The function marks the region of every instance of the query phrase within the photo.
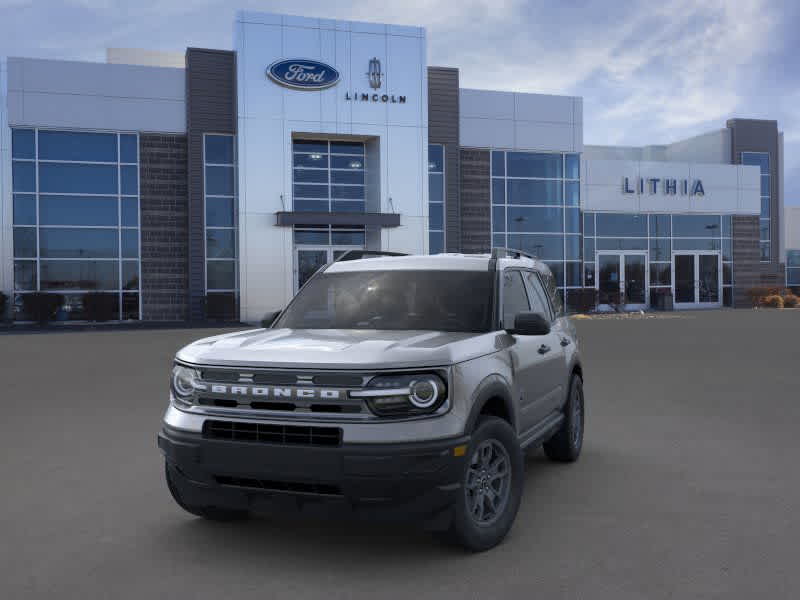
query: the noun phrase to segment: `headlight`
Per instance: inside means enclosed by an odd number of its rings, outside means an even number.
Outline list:
[[[172,391],[175,398],[185,404],[189,404],[187,402],[194,392],[196,387],[196,383],[200,378],[200,372],[194,369],[177,364],[173,367],[171,383]]]
[[[375,377],[368,382],[367,389],[349,392],[351,397],[365,399],[370,410],[378,416],[410,416],[434,413],[444,405],[447,399],[447,388],[442,378],[434,373],[421,373],[419,374],[403,374]]]

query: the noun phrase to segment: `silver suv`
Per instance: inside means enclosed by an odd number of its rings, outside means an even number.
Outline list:
[[[264,328],[202,339],[179,350],[174,362],[169,406],[157,441],[166,458],[166,481],[175,501],[188,512],[210,519],[236,519],[286,508],[410,519],[444,531],[470,550],[481,551],[500,543],[511,527],[521,501],[524,475],[523,450],[543,445],[547,457],[560,462],[574,462],[581,452],[584,422],[582,371],[575,328],[565,315],[550,271],[545,264],[516,251],[497,249],[486,255],[405,256],[352,251],[314,274],[284,311],[268,316]]]

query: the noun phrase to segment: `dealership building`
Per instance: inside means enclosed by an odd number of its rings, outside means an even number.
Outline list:
[[[38,291],[62,295],[57,320],[86,320],[86,294],[114,295],[114,319],[151,321],[258,320],[267,312],[283,307],[315,269],[353,248],[413,253],[485,252],[494,246],[515,248],[540,257],[551,267],[570,307],[595,289],[600,306],[624,305],[627,309],[750,306],[746,291],[757,286],[783,287],[800,253],[787,247],[783,218],[783,137],[776,121],[731,118],[723,128],[670,144],[639,147],[591,146],[583,143],[583,98],[460,88],[458,68],[428,66],[425,28],[242,12],[235,19],[233,51],[190,48],[180,55],[139,50],[109,50],[105,64],[7,57],[0,65],[0,290],[9,296],[15,320],[27,319],[25,296]]]

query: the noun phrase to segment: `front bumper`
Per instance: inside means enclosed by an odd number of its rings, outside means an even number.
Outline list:
[[[158,445],[165,457],[172,481],[183,501],[191,506],[213,506],[264,513],[285,509],[337,511],[377,517],[424,518],[440,513],[449,507],[460,490],[465,454],[453,450],[469,443],[469,436],[420,443],[348,444],[332,447],[270,444],[258,442],[207,439],[200,433],[181,431],[165,425],[158,437]]]

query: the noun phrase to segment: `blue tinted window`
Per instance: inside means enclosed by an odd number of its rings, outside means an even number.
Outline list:
[[[327,199],[329,196],[329,189],[327,185],[294,184],[294,198],[323,198]]]
[[[29,227],[15,227],[13,233],[13,251],[14,257],[23,258],[36,258],[36,229]]]
[[[118,225],[117,214],[117,198],[104,196],[74,196],[50,195],[42,194],[40,198],[40,225],[79,225],[100,226],[105,225],[114,226]]]
[[[762,242],[759,244],[760,250],[760,260],[763,262],[769,261],[771,256],[771,247],[769,242]]]
[[[563,209],[559,208],[541,207],[530,208],[524,207],[509,206],[507,216],[508,232],[546,232],[561,233],[563,230]]]
[[[722,237],[730,237],[732,234],[732,217],[729,215],[722,215]]]
[[[770,179],[769,175],[761,175],[761,184],[760,188],[761,192],[761,196],[770,196]]]
[[[580,178],[580,156],[577,154],[566,154],[565,159],[565,178],[570,179],[576,179],[576,180]]]
[[[444,236],[443,232],[429,232],[429,254],[438,254],[444,252]]]
[[[566,181],[565,184],[565,201],[566,205],[571,206],[576,206],[576,207],[580,205],[580,183],[576,182]]]
[[[429,172],[436,172],[438,173],[443,172],[444,166],[443,167],[444,153],[443,146],[438,144],[431,144],[429,147]]]
[[[51,163],[39,163],[40,192],[71,193],[117,194],[117,165],[105,165],[65,164]]]
[[[206,199],[206,227],[232,227],[234,224],[234,202],[233,198],[212,198],[210,197]]]
[[[671,235],[670,215],[662,214],[649,215],[650,225],[650,237],[670,237]]]
[[[596,236],[604,236],[647,237],[647,217],[644,215],[632,214],[616,214],[596,213]]]
[[[138,195],[138,168],[135,166],[120,166],[121,182],[121,194],[126,195]]]
[[[122,226],[133,227],[137,227],[139,223],[139,217],[138,202],[137,198],[121,198],[121,205],[122,213],[121,224]]]
[[[36,205],[35,200],[36,196],[33,194],[13,194],[13,223],[16,225],[36,225]]]
[[[701,239],[703,238],[673,238],[673,250],[720,250],[721,246],[719,239],[709,238]]]
[[[314,245],[329,245],[329,233],[327,229],[326,230],[312,231],[294,231],[294,238],[295,244]]]
[[[492,234],[492,247],[506,247],[507,245],[506,238],[505,234]]]
[[[35,167],[35,163],[15,161],[12,164],[12,188],[14,192],[36,192]]]
[[[676,237],[719,237],[721,233],[720,230],[720,217],[716,215],[673,215],[673,235]]]
[[[505,179],[492,179],[492,204],[505,204]]]
[[[95,162],[117,162],[118,158],[117,149],[117,134],[58,131],[39,131],[39,143],[38,154],[40,160],[90,161]]]
[[[795,268],[800,267],[800,250],[787,250],[787,267]]]
[[[235,258],[235,238],[233,229],[206,229],[206,250],[208,258]]]
[[[650,261],[671,261],[671,243],[669,239],[650,239]]]
[[[723,260],[728,261],[733,261],[732,250],[732,241],[730,238],[722,239],[722,254]]]
[[[365,233],[362,231],[355,232],[339,231],[333,230],[332,233],[332,243],[335,245],[352,245],[363,246],[365,243]]]
[[[325,154],[314,153],[310,154],[293,154],[293,166],[297,167],[316,168],[328,169],[328,156]],[[337,168],[352,168],[347,165],[363,162],[361,160],[350,157],[336,157],[335,159],[339,163],[332,165]]]
[[[329,171],[324,169],[312,169],[294,168],[294,181],[301,183],[328,183],[328,175]]]
[[[331,183],[354,184],[364,184],[364,170],[353,170],[341,171],[333,170],[331,173]],[[441,179],[443,176],[439,174],[432,174],[428,177]]]
[[[361,142],[331,142],[330,149],[331,154],[343,154],[364,155],[364,144]]]
[[[742,159],[742,164],[749,165],[759,166],[762,174],[769,174],[769,153],[755,152],[743,152],[741,157]]]
[[[429,229],[434,230],[443,230],[443,205],[439,203],[434,203],[429,205]]]
[[[492,232],[504,232],[506,229],[506,210],[505,206],[493,206],[492,209]]]
[[[35,135],[34,130],[26,129],[12,129],[12,157],[23,159],[35,159]]]
[[[206,194],[211,195],[234,195],[234,167],[206,167]]]
[[[207,261],[207,289],[235,289],[236,285],[235,262],[231,260],[214,260],[212,261]]]
[[[116,229],[80,229],[58,228],[42,228],[39,233],[40,253],[41,257],[52,258],[118,258],[118,242]]]
[[[565,226],[564,231],[568,233],[580,233],[580,212],[578,208],[565,208]]]
[[[584,256],[585,261],[593,262],[595,259],[595,240],[591,238],[584,238],[583,248]]]
[[[124,134],[120,136],[120,162],[125,163],[138,163],[138,143],[136,135],[128,134]]]
[[[122,261],[122,289],[127,290],[135,290],[139,289],[139,265],[138,261]]]
[[[328,152],[328,146],[327,142],[307,140],[293,140],[293,151],[297,152],[312,153],[322,153],[324,154]]]
[[[442,174],[429,174],[429,202],[438,202],[440,203],[444,201],[444,182]]]
[[[761,219],[759,228],[760,230],[760,240],[770,240],[770,221],[768,220]]]
[[[122,258],[138,258],[139,254],[139,231],[136,229],[123,229],[121,232]]]
[[[565,236],[565,256],[566,260],[581,260],[581,240],[580,236],[573,235]]]
[[[491,155],[491,172],[492,176],[505,176],[505,153],[501,151],[493,151]]]
[[[205,162],[215,164],[234,164],[234,138],[231,136],[207,135],[205,138]]]
[[[562,185],[560,181],[520,180],[509,179],[508,182],[508,204],[531,205],[559,205],[563,204],[562,193]]]
[[[36,261],[30,260],[14,261],[14,291],[35,291],[37,286],[36,267]]]
[[[584,236],[595,236],[595,224],[594,213],[584,213]]]
[[[508,234],[508,241],[509,247],[529,253],[539,258],[547,260],[562,260],[564,257],[564,248],[563,237],[559,235],[514,234]]]
[[[294,211],[311,212],[323,211],[326,212],[329,210],[329,204],[327,200],[322,201],[316,200],[294,200]]]
[[[760,216],[763,218],[769,218],[770,214],[770,197],[761,197],[761,207]]]
[[[642,239],[628,238],[629,239],[611,238],[596,238],[596,250],[647,250],[648,241],[646,238]]]
[[[347,156],[330,156],[331,168],[336,169],[363,170],[364,166],[364,161],[361,157]],[[306,166],[323,167],[327,167],[327,162],[324,162],[328,158],[322,155],[319,159],[314,159],[312,155],[296,155],[310,157],[310,160],[322,160],[323,164],[310,164]]]
[[[560,287],[564,285],[564,272],[563,263],[559,262],[548,262],[547,265],[551,271],[555,285]]]
[[[365,203],[362,201],[336,201],[332,202],[332,210],[335,212],[364,212],[365,208]]]
[[[364,186],[351,186],[331,185],[331,196],[335,199],[347,199],[360,200],[364,199]]]
[[[561,178],[563,173],[562,164],[562,154],[548,154],[516,152],[507,152],[507,168],[509,177]]]
[[[565,285],[570,286],[577,287],[581,286],[581,263],[577,262],[567,262],[566,264],[565,276],[566,280]]]
[[[119,289],[119,263],[115,261],[54,261],[42,260],[41,265],[41,290],[115,290]]]

